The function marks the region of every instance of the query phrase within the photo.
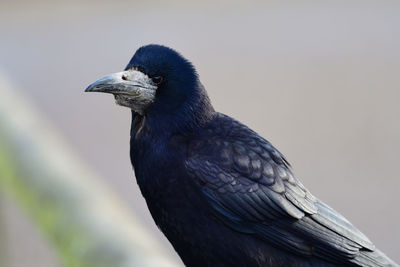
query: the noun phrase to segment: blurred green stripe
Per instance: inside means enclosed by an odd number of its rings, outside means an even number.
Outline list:
[[[65,266],[77,267],[106,266],[111,266],[116,263],[114,258],[108,259],[107,255],[98,259],[89,255],[81,255],[70,246],[70,244],[77,243],[81,244],[81,250],[85,251],[89,249],[91,239],[85,236],[85,232],[71,224],[67,224],[68,220],[62,210],[60,210],[57,204],[57,200],[52,201],[51,196],[41,195],[34,191],[34,187],[29,187],[29,185],[23,182],[23,174],[18,171],[17,165],[12,159],[14,156],[12,151],[4,141],[4,136],[0,135],[0,189],[7,197],[11,197],[27,210],[37,225],[42,231],[52,242],[56,247],[62,262]]]

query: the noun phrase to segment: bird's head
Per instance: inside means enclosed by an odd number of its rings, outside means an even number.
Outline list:
[[[147,45],[138,49],[126,67],[124,71],[115,73],[104,77],[96,81],[87,87],[86,92],[100,92],[113,94],[117,104],[130,108],[135,112],[143,116],[151,110],[162,112],[173,112],[177,109],[194,94],[198,83],[198,76],[192,64],[175,51],[167,47],[159,45]]]

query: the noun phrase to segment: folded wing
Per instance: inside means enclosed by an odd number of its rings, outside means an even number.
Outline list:
[[[341,215],[313,196],[292,173],[288,163],[280,152],[274,148],[271,144],[246,127],[237,122],[233,121],[228,134],[224,133],[219,129],[218,134],[196,140],[190,145],[189,154],[186,164],[188,172],[196,181],[213,207],[216,215],[223,223],[239,232],[255,235],[280,248],[304,256],[315,256],[334,263],[349,263],[360,265],[368,263],[377,266],[389,266],[392,262],[381,253],[375,249],[370,240]]]

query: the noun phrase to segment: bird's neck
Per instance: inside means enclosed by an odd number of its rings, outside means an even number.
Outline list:
[[[169,137],[170,136],[176,134],[187,136],[193,134],[201,127],[211,120],[216,115],[215,111],[203,86],[199,83],[199,88],[177,109],[171,112],[160,112],[141,115],[133,111],[132,112],[132,126],[131,133],[135,139],[135,137],[145,136],[155,138]]]

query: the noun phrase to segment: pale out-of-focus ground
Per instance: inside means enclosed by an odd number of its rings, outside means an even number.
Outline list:
[[[0,68],[23,94],[34,102],[39,110],[54,124],[71,145],[121,196],[173,254],[172,248],[154,225],[134,179],[128,155],[129,143],[130,111],[115,105],[111,96],[83,94],[83,89],[102,75],[122,70],[138,46],[150,43],[161,43],[175,48],[194,63],[212,99],[215,108],[244,122],[269,140],[285,154],[294,167],[295,173],[312,192],[344,215],[357,226],[382,250],[399,263],[400,211],[397,205],[400,201],[398,164],[400,147],[400,1],[301,1],[207,2],[197,3],[179,2],[91,1],[87,2],[23,1],[0,1]],[[1,199],[3,233],[1,238],[11,259],[9,267],[30,266],[60,266],[51,247],[20,210],[13,204]]]

